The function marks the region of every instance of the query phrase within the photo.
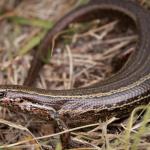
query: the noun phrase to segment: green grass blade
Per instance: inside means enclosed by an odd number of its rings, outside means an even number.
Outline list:
[[[45,29],[49,29],[55,24],[51,21],[43,20],[42,19],[28,18],[21,17],[15,16],[11,17],[9,19],[14,22],[18,24],[25,25],[27,25],[39,27]]]
[[[46,32],[46,30],[44,33],[44,30],[41,34],[41,32],[36,36],[34,37],[25,44],[20,50],[18,54],[19,55],[23,55],[30,51],[31,50],[37,45],[39,44],[41,40],[44,36]]]

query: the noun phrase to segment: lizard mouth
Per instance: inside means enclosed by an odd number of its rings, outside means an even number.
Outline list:
[[[6,96],[6,92],[2,91],[0,93],[0,99],[4,98]]]

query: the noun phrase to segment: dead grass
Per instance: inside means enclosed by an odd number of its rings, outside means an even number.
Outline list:
[[[89,23],[81,24],[76,24],[70,25],[69,29],[60,34],[62,42],[54,43],[53,56],[48,64],[45,65],[41,73],[37,83],[37,87],[49,89],[67,89],[88,86],[99,81],[101,81],[109,77],[119,69],[117,63],[123,65],[128,56],[135,48],[137,37],[136,32],[130,26],[126,29],[121,30],[120,21],[116,19],[111,20],[107,18],[100,20],[95,20]],[[12,2],[8,8],[4,2],[2,6],[6,8],[1,12],[0,19],[1,26],[0,31],[0,55],[1,61],[0,66],[1,70],[0,75],[0,84],[22,84],[27,74],[27,73],[32,57],[30,50],[37,45],[49,28],[51,28],[55,21],[81,1],[77,2],[74,0],[69,1],[63,0],[49,0],[41,1],[34,0],[30,1],[21,1],[15,8]],[[119,121],[109,120],[107,122],[94,124],[69,130],[74,138],[88,142],[96,147],[92,149],[105,149],[109,150],[113,149],[117,150],[126,149],[149,149],[150,147],[149,134],[150,136],[149,119],[150,113],[148,107],[142,107],[136,109],[132,112],[131,117],[126,120]],[[0,149],[51,149],[50,145],[58,140],[58,134],[53,134],[53,127],[51,124],[44,121],[18,112],[17,114],[10,111],[4,108],[0,108]],[[146,109],[147,111],[143,117],[137,113],[137,109]],[[61,145],[58,145],[57,150],[61,149]],[[145,5],[145,0],[140,2]]]

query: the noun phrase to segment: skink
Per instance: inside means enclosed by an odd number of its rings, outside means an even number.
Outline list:
[[[89,3],[79,7],[69,13],[56,23],[56,24],[47,34],[38,47],[38,49],[30,68],[26,79],[23,86],[19,85],[0,85],[0,105],[10,108],[13,110],[17,110],[40,116],[45,119],[49,120],[57,118],[57,117],[61,119],[69,125],[87,124],[89,123],[98,121],[99,119],[104,120],[109,118],[113,116],[120,117],[124,116],[130,112],[136,107],[143,104],[148,104],[150,101],[150,16],[148,11],[141,8],[138,4],[124,0],[93,0],[89,2]],[[137,29],[139,37],[137,44],[136,51],[133,52],[127,62],[121,70],[113,76],[103,82],[97,83],[92,86],[83,88],[67,90],[48,90],[35,88],[30,87],[33,83],[39,72],[44,63],[42,60],[46,57],[48,48],[49,50],[52,45],[52,41],[56,34],[57,34],[66,28],[69,24],[73,22],[84,21],[88,21],[108,14],[109,11],[121,15],[128,17],[133,21]]]

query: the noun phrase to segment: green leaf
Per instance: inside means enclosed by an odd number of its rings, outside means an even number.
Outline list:
[[[75,3],[74,8],[75,8],[81,5],[83,5],[89,2],[89,0],[79,0]]]
[[[46,64],[48,64],[51,57],[52,50],[50,49],[48,49],[47,54],[48,55],[44,58],[42,58],[42,61]]]
[[[39,44],[41,40],[44,36],[46,34],[46,30],[44,33],[44,30],[41,34],[41,32],[36,36],[29,40],[24,46],[24,47],[21,48],[18,55],[23,55],[30,51],[31,50],[37,45]]]
[[[52,21],[42,20],[42,19],[28,18],[21,17],[15,16],[9,18],[10,20],[15,22],[15,23],[23,25],[27,25],[39,27],[46,29],[50,29],[54,24]]]

